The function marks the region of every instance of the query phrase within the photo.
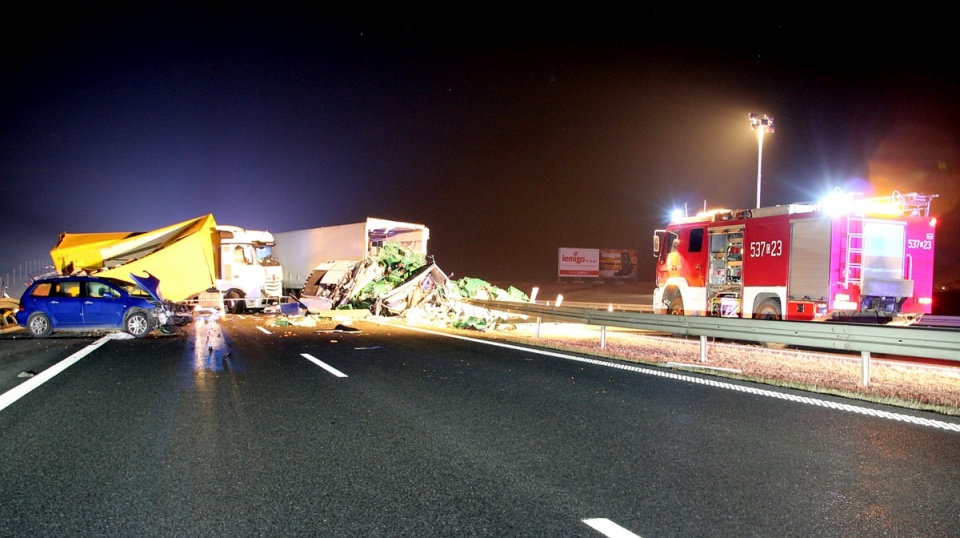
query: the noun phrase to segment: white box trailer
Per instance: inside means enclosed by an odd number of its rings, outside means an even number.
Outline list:
[[[285,293],[293,293],[298,295],[310,275],[319,265],[333,261],[348,261],[360,262],[366,258],[371,248],[382,246],[384,242],[392,242],[426,256],[429,230],[425,225],[408,223],[369,217],[364,222],[275,233],[283,271],[282,285]]]

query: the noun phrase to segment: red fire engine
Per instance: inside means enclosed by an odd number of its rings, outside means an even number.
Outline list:
[[[869,198],[836,192],[824,202],[795,204],[745,210],[714,210],[672,220],[665,230],[657,230],[654,237],[657,285],[654,294],[654,311],[659,313],[796,320],[828,320],[888,322],[898,318],[914,319],[930,311],[933,285],[933,262],[936,219],[929,215],[930,204],[935,195],[893,193],[888,197]]]

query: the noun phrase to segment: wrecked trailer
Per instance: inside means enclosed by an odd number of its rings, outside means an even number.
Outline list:
[[[284,269],[282,283],[285,294],[302,295],[304,283],[311,281],[316,271],[328,271],[325,265],[331,261],[362,263],[370,256],[376,256],[376,250],[390,243],[398,244],[416,253],[426,256],[430,230],[425,225],[368,217],[365,221],[357,223],[281,232],[274,234],[280,249],[281,262]]]
[[[304,284],[298,301],[311,312],[338,309],[367,309],[376,312],[378,302],[389,293],[411,280],[428,275],[433,279],[437,277],[436,272],[424,269],[428,266],[427,256],[421,253],[391,242],[386,242],[380,247],[372,247],[367,257],[361,261],[345,260],[330,260],[318,265]],[[390,295],[392,303],[397,303],[402,292],[395,292]],[[444,274],[440,281],[447,280]]]
[[[434,263],[422,268],[399,286],[378,296],[373,306],[373,312],[378,315],[401,315],[412,308],[416,308],[433,297],[436,292],[446,286],[449,279],[445,273]]]
[[[472,298],[521,302],[529,302],[529,296],[514,287],[503,289],[477,278],[465,277],[453,282],[433,260],[422,254],[394,243],[386,242],[383,246],[371,249],[371,255],[361,262],[346,260],[332,260],[318,266],[304,285],[298,301],[310,314],[331,315],[344,310],[365,310],[379,316],[400,316],[412,323],[458,328],[491,329],[508,319],[507,315],[463,303],[461,299]]]

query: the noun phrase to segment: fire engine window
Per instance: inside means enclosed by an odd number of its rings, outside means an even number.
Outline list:
[[[690,239],[689,243],[688,252],[700,252],[702,248],[703,241],[705,229],[703,228],[695,228],[691,230],[690,235]]]
[[[664,245],[660,252],[660,259],[661,263],[666,262],[668,255],[676,249],[676,244],[678,237],[675,232],[666,232],[665,236]]]

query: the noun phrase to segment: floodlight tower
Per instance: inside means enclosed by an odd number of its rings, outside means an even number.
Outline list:
[[[754,113],[750,113],[749,117],[752,129],[757,130],[758,142],[758,163],[757,186],[757,208],[761,208],[761,176],[762,154],[763,137],[765,132],[774,133],[774,118],[766,115],[762,116]]]

